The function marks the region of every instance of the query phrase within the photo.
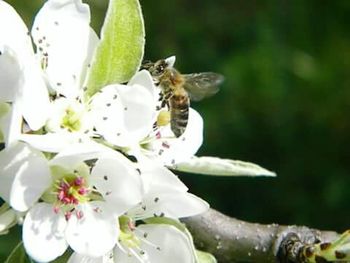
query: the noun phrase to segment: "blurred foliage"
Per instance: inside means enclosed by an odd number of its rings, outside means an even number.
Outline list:
[[[350,99],[350,36],[349,32],[350,18],[350,2],[345,0],[334,1],[326,0],[295,0],[265,1],[243,0],[171,0],[167,1],[141,0],[146,26],[146,59],[155,60],[175,54],[177,58],[176,67],[183,72],[215,71],[226,75],[226,80],[220,92],[214,97],[193,105],[205,118],[205,141],[198,155],[211,155],[254,162],[277,172],[278,178],[222,178],[183,174],[182,178],[192,191],[207,200],[215,208],[237,218],[264,223],[301,224],[318,228],[342,231],[350,227],[349,191],[350,179],[350,123],[349,119]],[[13,4],[30,26],[34,11],[38,9],[43,1],[7,0]],[[99,31],[107,0],[90,0],[94,28]],[[0,237],[0,259],[10,241],[9,237]]]

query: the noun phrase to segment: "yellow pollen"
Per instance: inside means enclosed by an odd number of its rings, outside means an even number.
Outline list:
[[[157,125],[160,126],[165,126],[169,124],[171,119],[170,114],[170,112],[166,110],[161,110],[163,111],[160,111],[157,117]]]

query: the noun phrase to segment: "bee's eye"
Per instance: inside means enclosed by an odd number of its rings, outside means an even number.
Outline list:
[[[159,65],[157,68],[157,70],[156,70],[158,74],[160,74],[164,72],[164,66],[163,65]]]

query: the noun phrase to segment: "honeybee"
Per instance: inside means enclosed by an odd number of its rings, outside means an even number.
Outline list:
[[[154,79],[156,83],[161,89],[161,108],[168,106],[170,113],[170,126],[172,131],[176,137],[180,137],[184,132],[187,126],[189,114],[190,100],[197,101],[210,96],[218,92],[219,88],[218,86],[223,82],[223,76],[219,74],[211,72],[196,73],[190,74],[181,74],[178,70],[173,67],[175,61],[175,57],[171,57],[167,59],[161,59],[154,63],[148,61],[143,63],[142,68],[148,70]],[[166,119],[164,111],[161,117]]]

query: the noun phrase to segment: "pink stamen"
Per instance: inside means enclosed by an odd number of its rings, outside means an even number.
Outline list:
[[[78,219],[81,219],[84,215],[84,213],[80,210],[76,212],[76,215]]]
[[[71,203],[75,204],[73,205],[78,205],[79,204],[79,200],[73,197],[72,198]]]
[[[69,188],[71,186],[69,184],[63,181],[60,183],[60,188],[63,190],[65,190]]]
[[[156,134],[156,139],[160,139],[161,137],[161,133],[158,131]]]
[[[76,186],[80,186],[84,184],[85,182],[84,178],[82,177],[77,177],[74,181],[74,185]]]
[[[128,222],[128,226],[131,231],[134,231],[136,228],[135,223],[131,220],[129,221]]]
[[[71,203],[71,199],[70,198],[66,196],[66,197],[63,198],[62,202],[66,204],[70,204]]]
[[[80,195],[84,195],[88,192],[87,188],[82,187],[82,188],[79,189],[78,192]]]
[[[55,206],[53,210],[54,212],[54,213],[58,214],[60,209],[60,207],[59,206]]]
[[[78,205],[80,202],[80,196],[86,195],[89,191],[87,187],[84,186],[86,182],[84,177],[77,177],[73,180],[68,180],[62,179],[61,181],[57,182],[57,191],[56,193],[58,202],[57,208],[54,208],[54,210],[57,214],[61,206],[62,207],[68,205],[69,207]],[[66,212],[65,216],[68,221],[71,216],[71,212]]]
[[[63,200],[65,196],[65,192],[63,190],[59,191],[59,192],[57,196],[58,200],[62,201]]]

